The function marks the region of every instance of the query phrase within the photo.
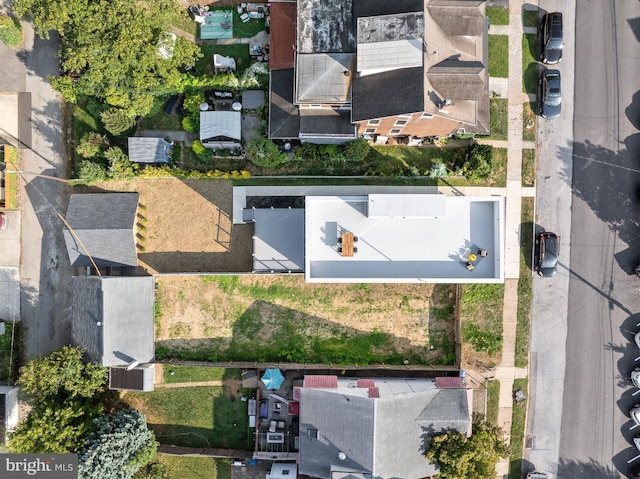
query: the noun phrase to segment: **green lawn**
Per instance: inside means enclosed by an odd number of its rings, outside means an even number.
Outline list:
[[[523,73],[523,88],[525,93],[537,93],[537,89],[539,74],[538,70],[539,66],[536,60],[537,55],[538,41],[536,34],[524,34],[522,43]]]
[[[265,29],[265,19],[251,19],[244,24],[240,18],[240,15],[237,11],[237,9],[233,9],[234,15],[233,38],[247,38],[255,36],[256,34]]]
[[[526,187],[531,187],[535,186],[535,176],[536,172],[535,155],[535,149],[524,149],[522,152],[522,185]]]
[[[201,456],[178,456],[163,454],[158,454],[156,461],[165,467],[166,475],[162,479],[183,479],[187,478],[198,479],[231,479],[231,459],[223,458],[216,458]]]
[[[233,397],[222,387],[187,387],[185,388],[163,388],[144,393],[128,392],[124,395],[124,400],[129,402],[147,416],[147,421],[161,444],[170,444],[187,447],[205,447],[235,449],[251,449],[253,437],[248,426],[247,404],[238,397]]]
[[[195,75],[202,75],[206,74],[210,75],[214,75],[213,58],[214,54],[219,54],[225,56],[235,58],[237,68],[236,73],[238,75],[244,71],[251,63],[248,44],[231,44],[227,45],[223,44],[219,45],[215,44],[207,44],[201,46],[201,51],[204,55],[196,62],[195,69]]]
[[[462,289],[462,304],[461,311],[463,340],[471,345],[476,352],[481,354],[488,365],[494,365],[499,362],[503,340],[502,322],[504,294],[504,284],[463,284]]]
[[[488,54],[489,68],[489,74],[491,77],[506,78],[508,77],[508,69],[509,67],[508,62],[509,48],[508,35],[489,35],[489,50]]]
[[[530,324],[532,297],[532,274],[531,263],[533,243],[533,218],[534,198],[522,198],[520,244],[521,251],[520,260],[520,276],[518,282],[518,304],[516,333],[515,356],[515,363],[516,367],[526,367],[528,363]],[[535,152],[534,150],[524,150]]]
[[[508,8],[486,7],[486,16],[490,18],[490,25],[509,25],[509,13]]]
[[[177,366],[168,364],[164,366],[164,373],[165,383],[201,382],[206,381],[223,381],[221,380],[232,378],[241,380],[241,370],[237,369],[232,369],[205,367],[183,366]]]
[[[490,98],[490,126],[491,134],[489,138],[495,140],[507,140],[508,134],[508,99],[500,98]]]
[[[513,387],[514,394],[518,389],[522,389],[527,397],[521,404],[513,403],[512,424],[510,434],[510,439],[511,451],[509,473],[509,478],[520,478],[522,473],[522,459],[524,442],[524,438],[526,422],[526,414],[528,398],[528,383],[527,379],[515,379]]]
[[[486,402],[487,407],[486,418],[487,422],[493,425],[497,425],[498,419],[499,404],[500,382],[497,380],[486,381],[486,391],[487,395]]]
[[[523,141],[535,141],[536,137],[537,117],[535,112],[536,104],[535,102],[525,102],[523,105]]]
[[[506,148],[493,148],[492,165],[492,171],[489,183],[488,181],[483,184],[490,184],[493,186],[502,187],[506,187],[507,166],[508,152]]]
[[[538,19],[539,15],[537,9],[533,10],[527,10],[529,9],[523,11],[523,27],[538,27]]]
[[[168,114],[161,109],[158,113],[141,118],[138,122],[137,128],[143,130],[158,130],[179,131],[183,131],[182,126],[182,117],[176,113]]]

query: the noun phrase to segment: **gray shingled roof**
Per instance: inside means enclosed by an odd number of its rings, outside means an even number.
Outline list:
[[[430,68],[427,74],[430,85],[442,95],[446,98],[454,98],[457,100],[479,100],[486,96],[484,90],[487,83],[486,75],[487,71],[481,63],[476,61],[470,62],[464,62],[453,59],[449,59]]]
[[[343,137],[351,139],[355,139],[357,135],[356,129],[350,120],[350,115],[348,110],[337,110],[325,108],[323,109],[305,109],[301,111],[300,118],[300,138],[307,137]]]
[[[299,109],[293,104],[294,76],[294,68],[288,69],[270,70],[270,88],[269,129],[269,138],[274,139],[298,139],[300,124]]]
[[[66,220],[74,231],[74,236],[66,227],[63,232],[71,264],[75,267],[85,267],[93,266],[85,250],[91,255],[98,267],[121,266],[137,266],[137,254],[133,230],[139,195],[138,193],[106,193],[102,194],[77,194],[71,195],[67,211]],[[79,242],[75,235],[79,236]]]
[[[154,294],[155,282],[153,277],[115,277],[77,276],[72,278],[72,339],[75,344],[85,349],[87,358],[91,362],[105,366],[114,366],[125,365],[137,360],[143,363],[152,361],[154,357]]]
[[[128,156],[130,161],[138,163],[166,163],[170,162],[169,152],[171,151],[172,145],[164,140],[164,138],[144,137],[128,137]]]
[[[329,479],[332,466],[368,473],[379,479],[392,478],[417,479],[435,474],[438,468],[424,458],[424,448],[429,436],[443,430],[457,430],[465,435],[469,422],[469,414],[466,389],[435,389],[396,391],[393,395],[388,394],[376,399],[365,397],[356,389],[350,394],[344,390],[328,390],[303,388],[301,392],[300,433],[300,473],[324,479]],[[309,436],[308,430],[317,430],[318,440]],[[338,459],[338,452],[344,452],[347,457],[343,460]]]
[[[412,12],[420,12],[424,10],[424,0],[395,0],[391,1],[387,0],[353,0],[353,10],[355,18],[379,16],[384,15],[391,15]]]
[[[356,122],[376,118],[419,112],[424,111],[424,71],[422,67],[415,67],[388,71],[381,73],[354,78],[354,83],[352,95],[352,121]]]

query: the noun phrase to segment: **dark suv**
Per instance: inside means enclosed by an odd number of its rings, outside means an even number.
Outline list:
[[[545,14],[543,17],[540,26],[540,42],[541,42],[539,59],[543,62],[549,64],[554,64],[559,62],[562,58],[563,38],[563,26],[562,13],[556,12]]]

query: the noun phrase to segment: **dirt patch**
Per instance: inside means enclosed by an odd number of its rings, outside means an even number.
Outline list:
[[[232,225],[232,182],[224,180],[185,180],[173,178],[158,179],[137,179],[129,181],[99,183],[93,187],[77,187],[74,193],[113,191],[124,192],[134,191],[140,194],[136,233],[139,265],[151,274],[182,272],[246,272],[252,269],[252,245],[253,225]]]
[[[351,338],[376,331],[385,335],[390,341],[391,348],[402,354],[419,353],[428,361],[443,361],[442,347],[453,346],[453,292],[450,286],[402,284],[381,284],[361,285],[325,284],[321,285],[305,283],[303,276],[247,275],[248,276],[187,277],[167,276],[158,278],[161,313],[156,338],[160,344],[169,348],[195,350],[206,348],[222,352],[233,343],[251,343],[251,347],[256,349],[282,341],[283,335],[311,338]]]

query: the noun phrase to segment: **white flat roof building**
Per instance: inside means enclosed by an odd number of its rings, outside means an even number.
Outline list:
[[[472,197],[423,194],[371,194],[364,196],[307,196],[305,201],[305,278],[307,282],[382,283],[409,283],[413,282],[436,283],[500,283],[504,281],[504,201],[502,197]],[[353,256],[344,256],[342,250],[343,233],[353,233]]]

